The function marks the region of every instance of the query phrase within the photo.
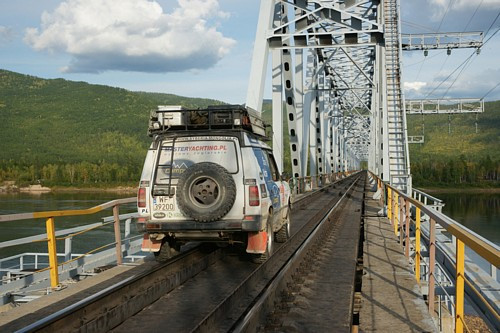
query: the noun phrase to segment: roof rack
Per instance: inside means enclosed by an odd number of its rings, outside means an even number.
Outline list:
[[[203,130],[227,129],[238,130],[246,130],[259,136],[266,137],[265,127],[264,123],[257,113],[240,105],[224,105],[208,106],[207,108],[187,109],[178,105],[164,105],[151,112],[148,129],[149,136],[164,134],[166,133]]]

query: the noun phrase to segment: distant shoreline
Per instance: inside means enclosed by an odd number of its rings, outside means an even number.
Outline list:
[[[418,189],[423,191],[427,193],[500,193],[500,188],[467,188],[422,188],[418,187]]]
[[[28,187],[6,186],[0,186],[0,194],[25,193],[30,194],[53,193],[122,193],[137,194],[137,187],[122,185],[123,186],[105,187],[88,187],[64,186],[42,187],[38,188],[34,185],[33,188]],[[464,188],[442,187],[433,188],[431,187],[415,187],[429,194],[436,193],[500,193],[500,187],[485,188],[477,187]]]
[[[76,192],[80,193],[84,192],[91,193],[105,192],[118,193],[137,193],[137,187],[129,186],[121,186],[105,188],[97,187],[62,187],[56,186],[52,188],[52,192]]]
[[[67,193],[98,193],[102,192],[111,193],[137,193],[137,187],[127,186],[121,186],[105,188],[95,187],[62,187],[56,186],[50,189],[57,194],[62,192]]]
[[[0,195],[5,194],[22,193],[27,194],[31,194],[36,195],[50,193],[122,193],[137,194],[137,187],[131,186],[126,186],[102,187],[73,187],[55,186],[51,187],[39,186],[19,187],[15,186],[2,186],[0,189]]]

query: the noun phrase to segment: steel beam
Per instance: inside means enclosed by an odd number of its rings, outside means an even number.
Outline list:
[[[448,32],[444,33],[436,33],[414,34],[401,34],[402,44],[402,49],[409,51],[419,50],[440,49],[472,48],[479,49],[483,44],[483,32]]]

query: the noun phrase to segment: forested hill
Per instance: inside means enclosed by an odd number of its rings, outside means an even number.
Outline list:
[[[93,186],[112,183],[137,182],[150,138],[145,134],[150,110],[161,104],[183,105],[189,107],[202,107],[223,102],[213,100],[183,97],[169,94],[133,92],[118,88],[59,79],[48,80],[7,71],[0,69],[0,187],[4,180],[14,180],[21,184],[40,182],[45,185],[76,185],[89,184]],[[475,115],[452,115],[451,120],[451,134],[448,133],[448,116],[430,115],[425,117],[425,144],[410,144],[412,172],[416,186],[435,184],[461,185],[466,183],[477,185],[498,185],[500,174],[500,101],[486,103],[486,112],[478,116],[478,134],[475,133]],[[422,116],[412,116],[407,118],[409,135],[422,135]],[[269,112],[265,112],[264,119],[270,122]],[[286,143],[285,153],[289,159],[289,150]],[[265,110],[270,111],[270,103],[266,103]]]
[[[461,186],[466,184],[484,186],[498,186],[500,179],[500,101],[485,102],[485,113],[474,115],[427,115],[423,117],[419,115],[408,116],[408,135],[422,135],[425,129],[425,144],[410,144],[410,156],[414,183],[418,186],[432,186],[436,185]]]
[[[0,183],[4,180],[17,180],[21,182],[31,182],[42,180],[49,184],[54,183],[95,183],[111,181],[123,182],[132,179],[136,182],[150,139],[147,135],[147,124],[150,111],[160,104],[182,105],[190,107],[213,105],[222,102],[208,99],[189,98],[168,94],[133,92],[118,88],[59,79],[44,79],[3,70],[0,70]]]

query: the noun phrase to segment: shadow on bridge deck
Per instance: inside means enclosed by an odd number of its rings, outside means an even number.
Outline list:
[[[367,186],[365,204],[365,236],[363,252],[364,274],[362,280],[362,301],[359,319],[359,332],[437,332],[437,329],[429,313],[412,269],[404,255],[402,249],[390,223],[386,217],[380,217],[376,214],[382,207],[378,201],[372,199],[373,193]]]

